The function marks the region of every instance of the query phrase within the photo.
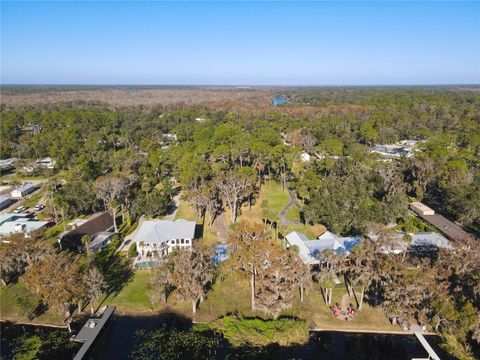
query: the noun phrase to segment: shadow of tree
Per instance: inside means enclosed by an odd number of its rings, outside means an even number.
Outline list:
[[[195,239],[203,238],[204,229],[204,225],[202,224],[197,224],[195,227]]]
[[[118,294],[127,283],[132,280],[133,272],[130,260],[125,257],[120,253],[115,254],[116,244],[113,243],[109,246],[102,249],[96,253],[93,262],[101,272],[107,285],[106,291],[107,295]]]

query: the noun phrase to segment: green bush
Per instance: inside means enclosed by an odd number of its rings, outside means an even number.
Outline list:
[[[308,340],[309,335],[307,323],[303,320],[287,318],[280,318],[276,320],[264,320],[257,318],[248,318],[242,319],[232,316],[228,316],[217,320],[211,324],[213,329],[222,332],[225,337],[234,345],[238,345],[247,342],[252,344],[265,345],[272,343],[277,343],[281,345],[304,343]]]
[[[128,251],[128,256],[131,257],[136,257],[137,255],[136,243],[132,243]]]

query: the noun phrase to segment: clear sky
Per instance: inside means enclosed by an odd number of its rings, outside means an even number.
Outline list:
[[[480,2],[253,2],[38,2],[10,2],[1,0],[1,80],[3,84],[190,84],[285,85],[480,84]]]

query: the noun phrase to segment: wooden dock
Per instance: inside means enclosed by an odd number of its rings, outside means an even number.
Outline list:
[[[426,340],[422,334],[422,333],[416,331],[414,334],[417,338],[421,344],[427,352],[429,356],[427,359],[428,360],[441,360],[439,356],[438,356],[430,345]]]
[[[87,321],[78,334],[71,339],[74,341],[84,343],[75,356],[73,360],[82,360],[90,349],[100,334],[115,311],[115,307],[111,306],[108,306],[103,313],[100,318],[91,318],[87,320]]]

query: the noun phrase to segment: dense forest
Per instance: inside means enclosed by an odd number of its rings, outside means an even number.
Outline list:
[[[63,193],[68,211],[93,211],[99,205],[95,199],[85,199],[97,178],[113,172],[130,178],[131,199],[143,198],[139,194],[149,194],[156,184],[173,176],[184,185],[203,212],[199,192],[215,198],[213,212],[226,205],[234,211],[240,205],[220,200],[222,177],[228,171],[240,178],[251,178],[252,186],[268,178],[289,181],[307,205],[305,216],[308,221],[324,223],[343,233],[359,232],[364,221],[379,220],[386,224],[401,216],[408,196],[414,197],[444,211],[467,227],[477,231],[480,225],[478,205],[479,188],[480,136],[479,123],[480,99],[476,92],[425,90],[298,90],[292,104],[264,112],[243,113],[229,110],[228,106],[218,110],[201,107],[120,108],[113,110],[96,106],[89,109],[66,108],[60,105],[57,109],[11,109],[2,111],[1,142],[2,158],[16,157],[25,161],[51,156],[55,159],[62,177],[68,180]],[[403,139],[424,140],[416,157],[388,163],[381,163],[368,149],[374,144],[389,144]],[[297,165],[300,151],[325,154],[324,160]],[[168,148],[171,139],[163,134],[175,134],[178,142]],[[293,147],[285,146],[281,134]],[[196,118],[209,119],[199,123]]]
[[[279,269],[291,269],[281,277],[290,287],[299,286],[302,291],[313,278],[328,293],[331,277],[340,275],[362,289],[361,304],[365,291],[372,306],[378,307],[390,319],[401,322],[413,317],[420,323],[426,322],[443,334],[449,351],[459,358],[472,359],[480,341],[480,268],[477,242],[457,243],[458,251],[427,256],[412,253],[407,261],[397,261],[393,255],[381,253],[380,248],[389,240],[385,229],[396,227],[406,232],[423,231],[425,225],[408,215],[408,204],[416,198],[461,224],[473,234],[480,232],[480,94],[476,90],[445,89],[282,89],[291,99],[286,105],[275,107],[268,102],[241,107],[255,92],[244,98],[228,98],[197,104],[156,104],[148,106],[113,106],[100,103],[76,102],[29,106],[3,106],[1,114],[1,158],[19,158],[16,167],[20,177],[49,177],[45,189],[51,210],[67,218],[90,214],[106,208],[133,224],[141,215],[164,216],[180,184],[182,197],[192,204],[197,215],[213,222],[222,213],[228,214],[233,231],[228,237],[238,250],[229,266],[255,277],[262,296],[252,296],[252,308],[261,309],[276,318],[281,310],[289,308],[291,295],[271,300],[268,291],[289,292],[266,281],[275,282],[270,269],[256,270],[265,267],[261,249],[268,249],[270,260]],[[353,252],[348,266],[332,255],[326,268],[318,269],[312,278],[291,254],[272,240],[284,235],[274,215],[265,212],[262,226],[236,222],[245,207],[255,203],[263,186],[270,181],[275,181],[292,190],[303,204],[302,221],[308,224],[320,224],[340,235],[363,235],[375,233],[379,243],[364,242]],[[28,246],[18,239],[18,247],[1,247],[2,279],[6,284],[19,279],[34,289],[41,275],[58,271],[60,264],[78,279],[90,267],[85,286],[92,294],[86,301],[94,299],[108,286],[100,280],[104,264],[100,259],[46,249],[38,256],[38,262],[24,255]],[[193,314],[214,281],[223,276],[208,262],[209,250],[199,246],[188,255],[177,254],[172,257],[168,274],[158,274],[157,285],[163,289],[168,282],[186,299],[193,299]],[[417,141],[414,156],[386,160],[370,150],[376,144],[390,144],[409,139]],[[38,169],[22,175],[22,167],[45,156],[55,159],[55,169]],[[179,280],[199,275],[187,266],[195,258],[205,275],[194,294],[189,292],[193,285]],[[74,294],[58,304],[45,293],[43,301],[61,309],[79,299]],[[20,254],[23,260],[13,264],[7,259]],[[276,229],[275,234],[262,230],[265,223]],[[46,263],[47,256],[56,256],[56,265]],[[84,289],[72,288],[71,294],[82,293]],[[109,249],[104,256],[113,258],[114,250]],[[302,154],[310,154],[309,160],[302,160]],[[145,355],[137,348],[138,357]]]

